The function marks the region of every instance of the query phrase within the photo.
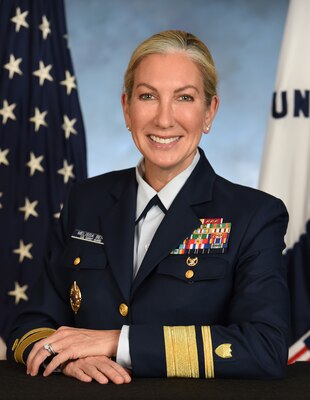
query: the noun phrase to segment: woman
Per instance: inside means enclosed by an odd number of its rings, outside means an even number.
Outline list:
[[[27,374],[36,375],[40,366],[50,355],[54,356],[44,371],[45,377],[61,366],[63,373],[86,382],[90,381],[124,383],[130,382],[130,375],[150,377],[201,377],[276,378],[284,375],[287,358],[288,326],[288,297],[284,270],[281,259],[287,222],[287,213],[281,201],[261,192],[231,183],[215,174],[199,145],[202,134],[209,132],[218,107],[216,88],[217,76],[212,58],[206,46],[197,37],[182,31],[166,31],[155,35],[140,44],[133,54],[126,73],[122,103],[126,124],[143,158],[136,168],[110,173],[90,179],[75,186],[62,213],[61,224],[55,238],[45,272],[33,293],[31,304],[19,318],[11,334],[8,357],[27,364]]]

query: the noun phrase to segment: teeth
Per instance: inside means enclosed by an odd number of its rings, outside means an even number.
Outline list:
[[[165,138],[160,138],[156,136],[152,135],[149,137],[154,141],[158,143],[165,144],[169,144],[178,140],[179,140],[179,137],[167,138],[163,139]]]

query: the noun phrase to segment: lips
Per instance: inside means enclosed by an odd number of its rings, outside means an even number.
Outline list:
[[[180,138],[181,137],[177,136],[169,138],[162,138],[154,135],[150,135],[151,140],[157,143],[164,144],[170,144],[179,140]]]

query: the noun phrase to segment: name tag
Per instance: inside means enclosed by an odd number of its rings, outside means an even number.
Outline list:
[[[81,240],[86,241],[97,244],[104,245],[103,238],[103,236],[95,233],[92,233],[76,229],[71,236],[72,238]]]

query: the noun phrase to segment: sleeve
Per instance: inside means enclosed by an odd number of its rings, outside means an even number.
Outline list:
[[[286,209],[281,201],[268,197],[268,201],[260,205],[249,221],[241,239],[235,268],[233,289],[229,303],[227,324],[216,324],[200,326],[163,326],[131,325],[129,337],[133,374],[137,376],[159,377],[224,378],[253,378],[258,379],[279,378],[284,376],[287,362],[289,327],[289,299],[287,287],[286,271],[284,267],[282,252],[285,246],[283,238],[285,234],[288,220]]]
[[[55,273],[60,253],[62,253],[64,241],[64,220],[67,220],[66,211],[67,207],[64,207],[60,222],[55,230],[51,244],[52,251],[47,255],[45,265],[38,280],[32,290],[29,303],[13,323],[10,333],[6,342],[7,346],[7,359],[15,361],[19,363],[25,363],[34,343],[49,336],[59,327],[63,325],[73,325],[72,314],[69,308],[68,303],[64,298],[61,292],[61,277],[57,277]],[[60,283],[56,285],[57,278]]]

